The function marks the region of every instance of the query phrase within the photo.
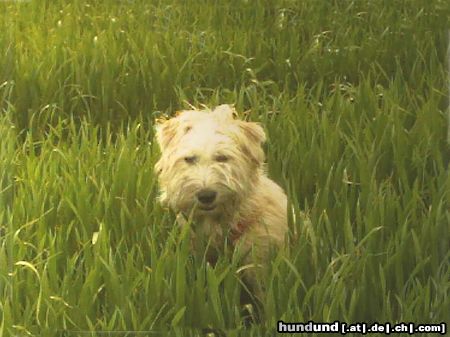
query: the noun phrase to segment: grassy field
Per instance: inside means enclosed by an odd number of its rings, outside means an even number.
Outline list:
[[[0,336],[70,336],[138,336],[124,331],[154,331],[154,335],[197,336],[206,326],[230,336],[273,336],[277,321],[298,322],[316,321],[448,323],[450,279],[449,147],[447,141],[447,86],[446,55],[450,8],[447,1],[298,1],[290,0],[224,1],[0,1]],[[271,272],[263,319],[245,326],[240,301],[236,262],[224,255],[214,267],[190,257],[186,233],[180,233],[172,214],[157,204],[158,187],[152,170],[159,151],[153,140],[152,123],[156,117],[187,107],[187,103],[212,105],[235,102],[238,112],[250,110],[249,119],[263,123],[269,137],[266,148],[270,176],[287,191],[291,205],[289,246],[270,263]],[[313,225],[301,222],[299,211],[308,212]]]

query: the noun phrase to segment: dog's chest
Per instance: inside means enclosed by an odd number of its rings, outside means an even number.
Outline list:
[[[193,226],[194,240],[203,242],[213,247],[218,248],[222,246],[227,232],[226,228],[221,224],[216,221],[209,219],[202,219],[204,220]]]

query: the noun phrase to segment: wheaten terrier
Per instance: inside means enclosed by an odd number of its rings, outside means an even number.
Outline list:
[[[221,105],[212,110],[190,110],[182,111],[174,118],[157,122],[156,135],[161,151],[161,157],[155,167],[159,180],[161,192],[161,202],[187,219],[191,217],[194,249],[200,247],[199,242],[208,242],[208,258],[214,260],[215,252],[223,250],[225,241],[233,248],[239,247],[244,263],[248,266],[254,266],[261,263],[266,265],[272,247],[282,247],[287,229],[287,197],[279,186],[267,177],[264,167],[265,156],[262,146],[266,138],[262,127],[256,123],[235,119],[236,113],[231,105]],[[254,272],[250,268],[245,268],[245,276],[252,284],[256,283]]]

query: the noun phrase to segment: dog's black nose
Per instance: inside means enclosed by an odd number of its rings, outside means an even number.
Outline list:
[[[197,199],[203,204],[211,204],[216,199],[217,193],[218,192],[209,189],[205,189],[200,191],[197,193]]]

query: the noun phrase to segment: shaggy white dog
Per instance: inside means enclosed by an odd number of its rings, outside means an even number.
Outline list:
[[[176,117],[158,122],[156,128],[158,141],[161,151],[161,157],[155,167],[159,180],[161,192],[161,202],[186,218],[192,216],[193,247],[198,250],[199,242],[208,242],[209,246],[208,258],[214,261],[214,256],[224,248],[224,242],[228,242],[233,248],[238,247],[244,255],[244,263],[267,263],[271,247],[278,247],[283,245],[287,228],[287,202],[286,195],[280,187],[267,177],[264,168],[265,155],[262,146],[266,138],[264,131],[259,124],[236,119],[236,112],[231,105],[221,105],[212,110],[182,110]],[[256,280],[252,269],[248,268],[245,276],[254,285]]]

